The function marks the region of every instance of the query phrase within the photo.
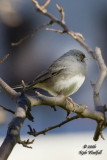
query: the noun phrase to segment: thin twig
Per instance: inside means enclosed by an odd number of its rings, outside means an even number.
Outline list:
[[[57,10],[58,9],[61,14],[61,21],[64,25],[65,23],[65,15],[62,7],[60,7],[57,3],[56,6]]]
[[[5,107],[1,105],[0,106],[0,107],[6,111],[11,112],[9,113],[15,114],[15,112],[9,109],[8,109]]]
[[[81,47],[84,47],[87,51],[88,52],[89,52],[92,57],[95,58],[94,54],[94,50],[93,52],[92,49],[88,47],[88,46],[84,41],[83,35],[79,33],[76,33],[69,29],[65,23],[63,23],[63,21],[66,22],[63,20],[61,21],[59,20],[45,9],[41,7],[37,1],[36,0],[32,0],[32,1],[35,5],[37,9],[37,11],[38,11],[44,15],[48,17],[52,20],[53,23],[57,23],[59,25],[63,28],[63,33],[66,33],[71,36],[81,45],[83,46]],[[62,13],[61,11],[60,13]]]
[[[46,0],[46,2],[41,6],[43,9],[47,7],[50,2],[50,0]]]
[[[2,63],[8,58],[9,54],[8,54],[4,56],[3,59],[0,60],[0,65]]]
[[[19,140],[18,143],[24,145],[22,146],[28,148],[32,149],[32,147],[28,145],[33,144],[34,140],[34,139],[31,141],[28,139],[23,141],[21,140]]]
[[[32,135],[36,137],[37,136],[41,134],[45,134],[43,135],[47,134],[45,133],[56,128],[60,127],[65,124],[73,120],[80,118],[77,114],[76,116],[70,118],[56,125],[46,128],[43,130],[39,132],[36,132],[36,130],[31,128],[31,127],[29,124],[28,126],[30,130],[31,131],[27,132],[29,135]]]
[[[47,31],[51,31],[62,34],[64,32],[61,30],[59,30],[51,28],[46,28]]]
[[[17,42],[15,42],[11,43],[11,46],[17,46],[21,44],[30,38],[32,38],[36,32],[37,32],[44,27],[52,24],[51,20],[50,22],[43,24],[37,28],[32,32],[24,37],[24,38],[21,39]]]

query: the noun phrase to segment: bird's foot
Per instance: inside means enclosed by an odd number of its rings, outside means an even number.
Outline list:
[[[74,107],[75,103],[70,97],[69,97],[66,99],[73,104]]]
[[[69,97],[67,97],[66,100],[67,103],[72,103],[74,109],[73,110],[74,113],[76,109],[75,108],[75,102]],[[69,116],[68,114],[67,117]]]

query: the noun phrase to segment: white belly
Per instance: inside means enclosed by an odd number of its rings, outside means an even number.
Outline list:
[[[61,79],[61,77],[56,81],[52,82],[51,83],[49,79],[49,82],[39,83],[35,85],[35,87],[40,88],[41,88],[48,91],[51,95],[56,96],[59,94],[59,93],[65,95],[63,96],[68,96],[73,94],[74,93],[80,88],[83,83],[85,79],[85,76],[81,75],[77,75],[73,77],[69,77],[65,79],[63,76]]]
[[[59,92],[57,91],[62,91],[62,93],[66,96],[72,95],[74,93],[80,88],[83,83],[85,79],[85,76],[81,75],[77,75],[75,76],[70,79],[69,78],[65,80],[61,80],[58,82],[56,82],[55,86],[54,86],[57,93]]]

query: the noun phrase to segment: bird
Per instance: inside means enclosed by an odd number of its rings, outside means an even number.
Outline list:
[[[68,97],[78,91],[78,90],[82,85],[85,80],[87,72],[86,58],[85,54],[81,51],[76,49],[71,49],[73,50],[70,50],[64,54],[52,63],[49,68],[43,71],[37,76],[36,77],[33,82],[29,83],[30,84],[25,84],[25,89],[30,90],[28,89],[36,88],[40,88],[44,90],[48,91],[49,94],[53,96],[64,95],[62,96]],[[12,88],[16,89],[19,88],[23,88],[23,85],[20,85]]]

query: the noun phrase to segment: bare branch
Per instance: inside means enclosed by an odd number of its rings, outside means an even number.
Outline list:
[[[3,59],[0,60],[0,65],[2,63],[8,58],[9,54],[8,54],[4,56]]]
[[[19,42],[13,43],[15,42],[11,43],[11,46],[17,46],[21,44],[30,38],[32,38],[36,32],[37,32],[44,27],[45,27],[52,24],[52,22],[48,22],[48,23],[43,24],[34,30],[34,31],[27,35],[23,38],[18,41]]]
[[[6,83],[1,79],[3,78],[0,78],[0,88],[4,90],[3,91],[7,92],[5,93],[7,94],[13,99],[16,101],[17,101],[17,99],[21,94],[22,93],[18,93],[14,90]]]
[[[59,11],[60,12],[62,17],[60,22],[60,20],[59,20],[50,13],[45,9],[45,10],[41,8],[41,7],[36,0],[36,4],[35,2],[35,0],[33,0],[33,1],[35,4],[37,9],[37,11],[41,12],[42,14],[50,18],[53,22],[53,23],[57,23],[59,25],[63,28],[63,32],[62,30],[50,29],[46,29],[49,30],[59,33],[66,33],[71,36],[78,42],[79,42],[80,45],[88,51],[86,52],[89,52],[94,59],[97,59],[99,65],[100,71],[99,77],[95,85],[91,85],[93,86],[93,91],[94,95],[93,93],[95,108],[96,106],[99,112],[101,109],[103,120],[104,122],[105,120],[104,116],[105,118],[104,111],[105,111],[104,107],[101,107],[102,106],[101,103],[99,95],[99,90],[102,84],[104,79],[107,75],[107,68],[102,57],[101,52],[98,48],[95,49],[95,53],[88,46],[84,41],[84,38],[82,34],[73,32],[72,30],[68,29],[68,28],[65,23],[64,16],[64,12],[62,8],[57,5],[56,6]],[[103,127],[100,127],[98,130],[98,127],[96,133],[101,130],[102,130]],[[84,118],[84,114],[87,110],[85,109],[82,113],[82,114]],[[88,110],[88,113],[86,115],[90,117],[90,114]],[[71,111],[71,110],[69,111],[69,110],[68,108],[67,112],[72,112]],[[97,134],[101,135],[100,132]],[[99,107],[100,106],[100,110],[98,109]],[[75,112],[78,114],[77,112],[79,111]],[[104,123],[105,125],[105,122]]]
[[[94,103],[97,111],[98,110],[100,109],[101,112],[101,109],[103,113],[104,111],[104,106],[102,106],[99,94],[100,89],[104,80],[107,75],[107,66],[106,66],[103,58],[101,52],[100,48],[96,47],[95,51],[96,59],[98,63],[99,69],[99,75],[97,79],[96,83],[92,83],[91,81],[91,84],[93,88],[93,95]]]
[[[67,101],[65,97],[61,95],[56,97],[51,97],[45,96],[39,93],[38,96],[39,97],[28,96],[27,94],[27,97],[31,104],[31,106],[38,106],[42,105],[53,106],[58,106],[70,113],[73,112],[79,115],[79,117],[84,118],[88,118],[98,121],[98,122],[103,121],[104,121],[104,114],[100,112],[88,110],[86,105],[79,105],[75,103],[73,104],[68,101]]]
[[[10,154],[17,142],[18,143],[20,139],[20,130],[23,124],[26,117],[26,113],[28,106],[29,108],[29,103],[25,96],[23,95],[22,94],[18,100],[17,107],[17,108],[14,116],[8,127],[8,129],[6,137],[2,144],[0,148],[0,160],[6,160]]]
[[[103,137],[102,131],[100,134],[102,139],[105,140],[104,135]]]
[[[5,92],[9,94],[9,96],[13,98],[16,102],[16,97],[18,102],[16,113],[15,111],[15,115],[12,121],[9,126],[7,133],[7,135],[0,149],[0,158],[2,157],[6,157],[3,159],[6,159],[9,155],[16,143],[18,143],[20,140],[20,129],[26,117],[27,111],[28,109],[29,111],[29,106],[40,105],[59,106],[64,109],[69,113],[74,112],[78,114],[78,117],[85,118],[90,118],[100,122],[104,120],[103,114],[100,112],[90,111],[85,108],[88,108],[84,105],[79,105],[75,103],[73,104],[66,100],[67,99],[63,96],[51,97],[44,96],[39,93],[38,92],[38,97],[34,97],[26,95],[26,96],[18,94],[17,92],[13,91],[13,89],[6,84],[1,78],[0,81],[0,85]],[[5,146],[8,149],[6,150],[5,151]],[[48,130],[52,129],[53,128],[49,128]],[[65,121],[69,121],[69,119]],[[25,145],[25,143],[22,144]]]
[[[61,14],[61,21],[64,25],[65,23],[65,17],[64,19],[65,15],[62,7],[60,7],[57,3],[56,5],[57,10],[58,9]]]
[[[38,11],[44,15],[50,18],[53,23],[57,23],[59,25],[63,28],[63,33],[66,33],[71,36],[81,45],[83,45],[81,46],[87,50],[87,52],[89,52],[92,57],[95,58],[94,53],[91,48],[89,48],[87,44],[84,42],[84,38],[83,38],[82,34],[73,32],[72,30],[68,29],[67,25],[64,23],[63,24],[63,20],[65,23],[64,19],[64,15],[62,15],[62,20],[61,21],[59,20],[54,16],[50,13],[48,12],[47,11],[44,7],[43,9],[36,0],[32,0],[32,1],[35,5],[37,9],[37,11]],[[61,12],[63,13],[63,8]],[[58,6],[56,6],[60,8],[59,9],[61,8]]]
[[[95,49],[95,53],[96,57],[99,67],[99,72],[100,70],[99,76],[95,85],[94,86],[94,93],[95,95],[99,94],[99,91],[104,80],[104,79],[107,75],[107,66],[105,64],[104,60],[102,56],[101,49],[97,47]]]
[[[41,134],[45,135],[46,133],[47,132],[56,128],[60,127],[65,124],[73,120],[80,118],[78,115],[73,117],[72,117],[56,125],[46,128],[43,130],[39,132],[36,132],[36,130],[31,128],[31,127],[32,126],[28,125],[30,131],[27,133],[30,135],[32,135],[36,137],[37,136]]]
[[[46,28],[47,31],[51,31],[62,34],[64,32],[62,30],[58,30],[51,28]]]
[[[93,138],[96,142],[99,138],[100,135],[101,137],[104,141],[104,135],[103,137],[102,131],[104,128],[104,121],[101,121],[97,123],[96,132],[95,130],[94,138]]]
[[[11,112],[9,113],[15,114],[15,112],[9,109],[8,109],[5,107],[1,105],[0,106],[0,107],[6,111]]]
[[[50,2],[50,0],[46,0],[46,1],[41,7],[44,9],[47,7]]]
[[[31,142],[28,138],[26,141],[24,140],[25,141],[19,140],[18,143],[23,145],[23,147],[30,148],[32,149],[31,145],[30,147],[29,144],[33,144],[34,140],[34,138]]]
[[[100,48],[96,47],[95,49],[95,53],[96,59],[98,63],[99,69],[99,75],[97,79],[96,83],[91,83],[91,84],[93,88],[93,98],[96,111],[99,111],[103,113],[105,118],[105,106],[101,104],[101,102],[99,92],[101,87],[104,80],[107,75],[107,66],[106,66],[103,58],[102,55]],[[106,123],[106,118],[105,120],[97,124],[97,126],[94,137],[94,140],[98,140],[99,139],[99,135],[100,136],[104,139],[102,132],[102,131],[105,127]]]

